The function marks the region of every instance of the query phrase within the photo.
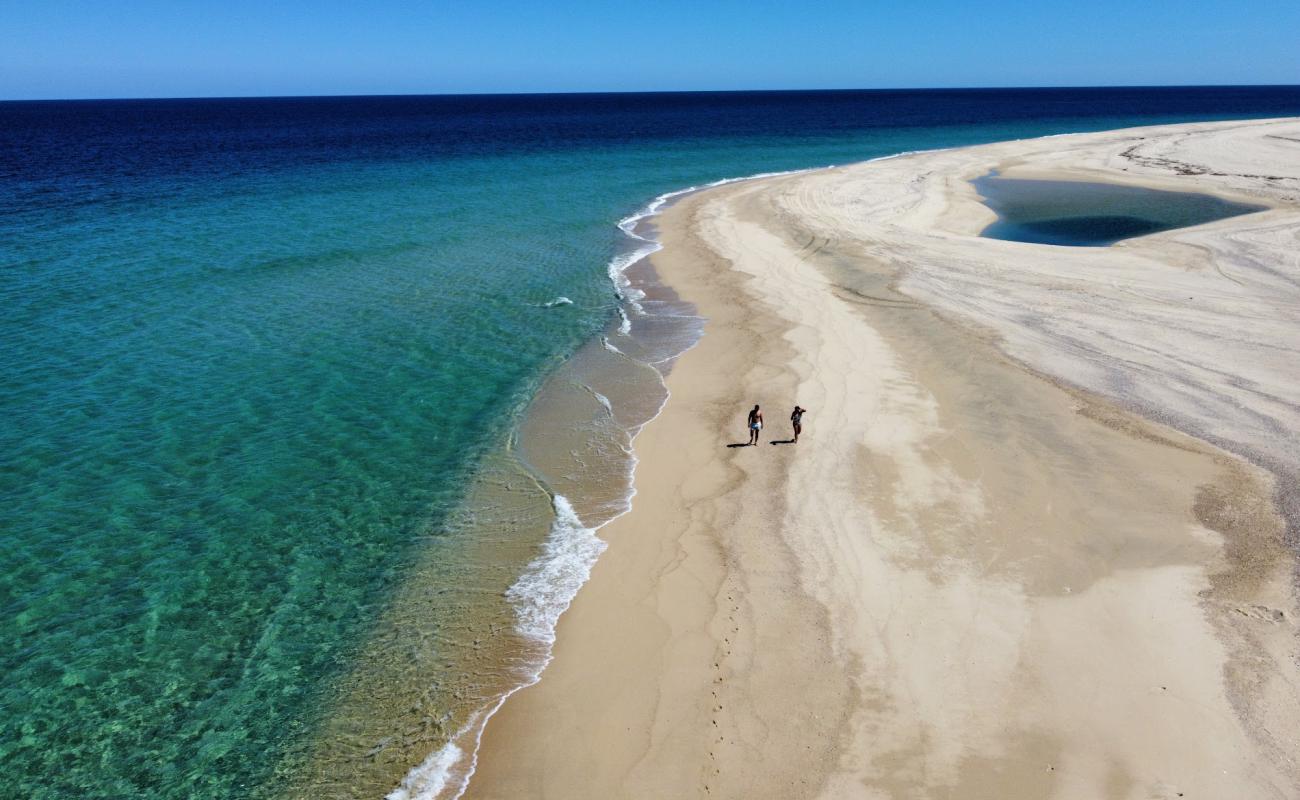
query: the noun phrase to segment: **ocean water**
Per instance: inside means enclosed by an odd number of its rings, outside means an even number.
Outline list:
[[[650,201],[674,190],[727,178],[862,160],[912,150],[1169,121],[1300,115],[1300,87],[1227,89],[1118,89],[419,97],[0,103],[0,611],[0,796],[34,798],[438,797],[454,795],[471,773],[477,731],[506,693],[534,679],[548,656],[555,621],[602,547],[595,529],[628,506],[633,435],[664,401],[660,377],[701,324],[639,258],[654,249]]]

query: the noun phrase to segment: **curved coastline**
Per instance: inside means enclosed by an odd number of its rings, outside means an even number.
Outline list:
[[[647,407],[628,409],[629,402],[616,405],[591,385],[590,372],[601,373],[608,380],[611,364],[603,362],[592,341],[547,379],[512,435],[516,451],[532,449],[538,454],[522,461],[550,497],[555,519],[538,555],[505,593],[516,613],[515,631],[534,646],[523,656],[518,681],[473,715],[442,745],[416,766],[388,796],[389,800],[454,800],[464,794],[476,769],[481,738],[488,723],[512,695],[538,682],[552,657],[556,625],[606,546],[597,532],[631,510],[636,491],[633,479],[638,461],[632,446],[640,431],[660,414],[670,397],[663,381],[675,361],[698,341],[703,320],[662,285],[646,259],[663,248],[654,231],[654,219],[675,201],[700,191],[741,182],[797,174],[805,169],[726,178],[661,194],[616,224],[627,238],[628,248],[611,259],[606,269],[618,300],[618,321],[597,339],[603,352],[615,356],[614,365],[652,372],[663,395]],[[631,416],[618,424],[626,438],[622,448],[625,489],[621,496],[607,497],[581,517],[566,495],[552,488],[567,465],[569,484],[576,486],[608,479],[609,473],[576,475],[548,438],[557,425],[554,413],[538,409],[571,401],[574,388],[596,400],[607,417]],[[633,334],[637,328],[659,325],[660,329],[639,337]]]
[[[1285,547],[1282,511],[1295,525],[1287,465],[1254,452],[1252,466],[1218,448],[1250,456],[1223,426],[1208,430],[1173,411],[1157,412],[1102,366],[1110,358],[1104,340],[1089,351],[1093,371],[1061,359],[1011,308],[1050,314],[1067,303],[1069,287],[973,307],[975,281],[989,291],[1028,270],[1033,246],[985,240],[982,263],[968,245],[990,215],[967,180],[991,163],[1022,177],[1082,177],[1186,189],[1188,162],[1168,150],[1219,136],[1249,141],[1262,127],[1296,122],[1213,123],[1052,137],[894,158],[694,193],[660,220],[665,251],[653,257],[656,269],[709,319],[708,334],[667,381],[675,397],[638,443],[637,508],[604,531],[612,545],[563,620],[548,678],[506,704],[485,736],[472,796],[895,796],[896,791],[1042,791],[1057,797],[1123,796],[1124,787],[1172,793],[1175,786],[1216,785],[1216,768],[1238,783],[1242,796],[1279,797],[1299,785],[1286,743],[1300,724],[1294,657],[1294,553]],[[1186,283],[1241,252],[1223,243],[1294,226],[1300,178],[1213,168],[1196,190],[1271,201],[1267,232],[1243,235],[1240,220],[1165,233],[1101,250],[1096,269],[1120,277],[1103,259],[1114,257],[1175,268],[1123,289],[1150,293],[1161,281],[1170,284],[1169,308]],[[841,439],[794,460],[787,450],[720,450],[719,433],[745,397],[799,397]],[[1235,367],[1269,376],[1269,353],[1288,349],[1283,329],[1266,321],[1263,348]],[[1069,697],[1072,658],[1104,691],[1091,708]],[[1088,660],[1099,651],[1132,661],[1126,673]],[[1296,436],[1285,406],[1269,406],[1284,435]],[[918,774],[903,768],[918,757],[930,766]],[[1045,259],[1062,277],[1066,255]],[[1099,614],[1119,630],[1092,630]],[[953,664],[947,653],[964,652],[970,664]]]

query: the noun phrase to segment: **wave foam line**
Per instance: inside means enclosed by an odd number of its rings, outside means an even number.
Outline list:
[[[557,494],[552,498],[556,517],[541,553],[507,591],[506,596],[515,607],[518,615],[516,629],[522,636],[544,644],[554,644],[555,627],[561,614],[566,610],[581,586],[585,583],[596,560],[608,545],[596,535],[596,529],[585,527],[566,498]]]
[[[462,759],[463,750],[454,742],[468,731],[468,726],[463,729],[450,741],[409,772],[398,787],[386,795],[386,800],[433,800],[445,790],[452,777],[451,769]],[[459,787],[456,798],[462,794],[468,783],[467,777]]]
[[[659,195],[637,211],[619,221],[616,226],[629,238],[644,243],[630,252],[618,255],[608,263],[607,272],[615,288],[616,297],[638,314],[645,313],[639,301],[645,295],[631,285],[626,273],[631,266],[662,249],[662,244],[657,240],[643,236],[636,232],[637,225],[643,220],[656,215],[670,202],[684,195],[710,188],[745,181],[796,174],[820,168],[803,169],[762,173],[749,176],[726,178],[705,184],[667,192]],[[620,319],[619,334],[626,335],[631,331],[631,319],[621,304],[619,310]]]
[[[612,417],[614,413],[611,401],[606,396],[589,385],[582,383],[580,387],[593,396],[601,405],[604,409],[607,416]],[[607,341],[603,336],[602,341]]]
[[[505,593],[517,610],[516,632],[546,648],[546,658],[518,685],[502,696],[491,708],[477,714],[445,745],[408,773],[400,785],[386,796],[386,800],[436,800],[455,783],[451,800],[458,800],[464,793],[476,769],[482,733],[488,721],[514,693],[537,683],[551,659],[557,622],[590,575],[590,570],[607,545],[596,533],[596,528],[585,527],[566,497],[557,494],[552,497],[555,519],[541,552]],[[454,768],[466,754],[457,742],[472,732],[475,736],[470,762],[463,776],[454,782]]]

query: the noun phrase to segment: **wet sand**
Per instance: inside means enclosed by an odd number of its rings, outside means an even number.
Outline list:
[[[1284,798],[1300,796],[1300,694],[1292,538],[1300,515],[1293,491],[1300,468],[1300,122],[1277,121],[1173,126],[1025,141],[931,153],[719,187],[687,197],[658,218],[665,249],[652,258],[659,275],[708,319],[703,340],[668,375],[669,404],[639,436],[634,510],[600,531],[610,545],[558,627],[555,657],[539,683],[512,696],[487,727],[467,797]],[[1097,248],[1058,248],[974,238],[993,217],[968,182],[994,169],[1007,176],[1116,181],[1263,203],[1273,210]],[[762,402],[769,423],[759,447],[745,447],[744,412]],[[802,441],[786,445],[789,409],[808,407]]]

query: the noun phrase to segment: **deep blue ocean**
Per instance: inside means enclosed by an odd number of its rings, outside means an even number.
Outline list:
[[[974,90],[0,102],[0,675],[0,798],[240,798],[281,796],[375,796],[372,785],[338,767],[327,791],[295,789],[355,660],[419,562],[437,611],[421,623],[420,645],[450,678],[425,676],[417,659],[402,679],[429,684],[420,714],[448,730],[459,724],[460,683],[478,679],[441,648],[478,578],[477,543],[453,519],[481,465],[508,435],[542,380],[581,346],[617,323],[619,302],[606,266],[626,243],[616,223],[662,192],[728,177],[857,161],[903,151],[1165,122],[1300,115],[1300,87]],[[491,581],[523,568],[534,542],[513,562],[494,551]],[[397,654],[411,646],[403,627],[382,644]],[[413,764],[407,754],[385,768],[398,777]]]

